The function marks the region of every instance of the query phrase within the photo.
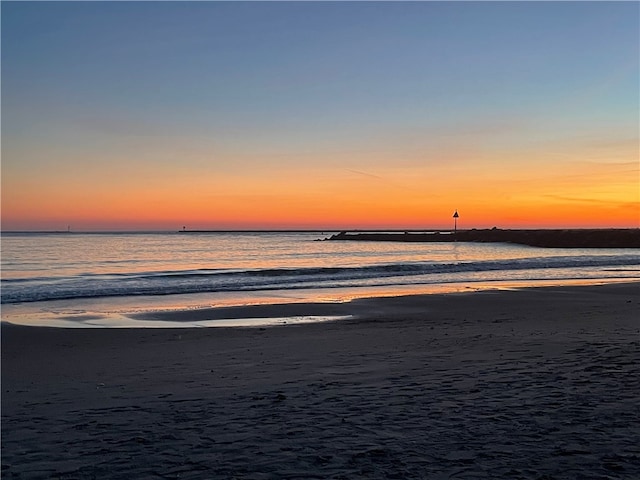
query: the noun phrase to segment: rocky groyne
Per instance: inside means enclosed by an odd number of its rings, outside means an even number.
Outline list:
[[[640,229],[563,229],[513,230],[493,229],[478,229],[436,232],[393,232],[387,233],[365,232],[350,232],[343,231],[326,239],[333,241],[366,241],[421,242],[468,242],[491,243],[511,243],[538,247],[559,248],[640,248]]]

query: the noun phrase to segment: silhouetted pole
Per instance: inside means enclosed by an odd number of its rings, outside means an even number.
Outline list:
[[[459,218],[459,214],[458,213],[456,209],[453,215],[454,221],[454,234],[457,233],[457,219]]]

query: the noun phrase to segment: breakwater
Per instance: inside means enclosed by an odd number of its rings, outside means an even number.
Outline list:
[[[341,232],[326,239],[332,241],[434,242],[469,242],[492,243],[511,243],[538,247],[559,248],[640,248],[640,229],[554,229],[516,230],[491,228],[493,229],[478,229],[436,232],[399,232],[387,233],[365,232]]]

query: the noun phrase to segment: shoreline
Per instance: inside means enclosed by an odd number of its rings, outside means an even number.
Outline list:
[[[640,282],[578,287],[558,287],[353,300],[359,316],[350,320],[272,328],[127,329],[72,329],[2,325],[2,478],[235,478],[257,479],[268,478],[598,478],[627,479],[640,477],[637,398],[640,394],[640,323]]]
[[[185,322],[211,322],[208,326],[219,320],[252,319],[311,317],[325,318],[330,321],[348,321],[369,320],[388,313],[394,313],[394,309],[399,309],[412,317],[421,314],[421,305],[427,305],[431,302],[448,302],[461,297],[486,294],[498,294],[511,291],[545,291],[552,292],[557,289],[592,288],[596,290],[611,288],[615,290],[636,290],[640,295],[640,282],[602,282],[578,285],[574,284],[529,286],[516,286],[517,282],[501,282],[504,284],[480,287],[475,290],[454,289],[445,293],[408,293],[377,295],[362,294],[345,301],[274,303],[226,306],[195,309],[181,309],[149,312],[132,315],[134,319],[154,321]],[[260,327],[265,325],[255,324]]]
[[[357,315],[360,302],[374,302],[393,297],[431,296],[536,288],[574,287],[640,283],[638,278],[619,277],[605,279],[597,278],[542,280],[505,280],[453,282],[438,284],[413,284],[373,287],[347,287],[293,290],[271,290],[254,292],[210,293],[151,296],[109,297],[12,304],[3,304],[1,324],[8,324],[39,327],[70,328],[189,328],[265,327],[334,321],[343,321]]]

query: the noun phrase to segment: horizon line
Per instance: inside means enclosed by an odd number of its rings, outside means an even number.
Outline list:
[[[358,232],[367,233],[384,232],[413,233],[436,232],[454,232],[454,229],[423,228],[419,229],[413,228],[408,229],[396,228],[328,228],[296,229],[291,229],[144,229],[82,230],[0,230],[0,236],[6,234],[116,234],[155,233],[159,234],[176,233],[289,233],[314,233],[337,232]],[[531,231],[582,231],[605,230],[639,230],[640,226],[636,227],[569,227],[565,228],[557,227],[517,228],[510,228],[494,227],[457,229],[457,231],[492,230]]]

